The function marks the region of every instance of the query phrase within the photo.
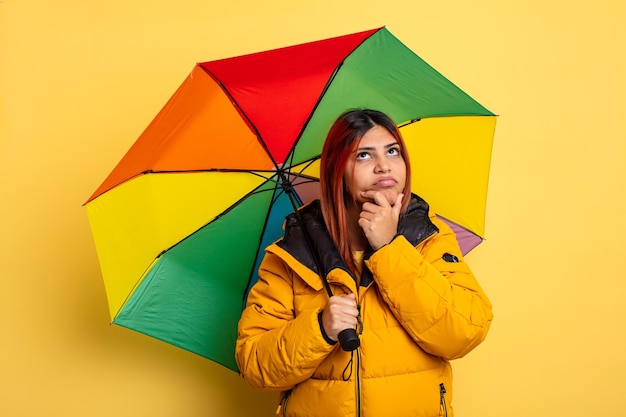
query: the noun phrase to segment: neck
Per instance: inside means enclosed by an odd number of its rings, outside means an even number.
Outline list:
[[[356,207],[349,208],[347,212],[348,218],[347,227],[348,225],[348,237],[349,243],[351,250],[356,251],[366,251],[369,247],[369,243],[362,229],[358,224],[358,220],[360,216],[360,208]]]

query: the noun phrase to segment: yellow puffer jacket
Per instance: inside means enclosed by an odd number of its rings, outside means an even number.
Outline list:
[[[287,220],[285,238],[269,246],[259,272],[260,279],[252,288],[239,324],[236,357],[242,376],[254,387],[282,392],[279,415],[317,417],[452,416],[452,375],[449,360],[464,356],[485,338],[492,319],[491,304],[462,258],[455,236],[451,229],[431,213],[424,201],[415,195],[407,214],[401,217],[398,236],[389,244],[366,257],[362,285],[358,286],[339,257],[324,229],[318,203],[300,210],[307,230],[315,236],[325,272],[334,294],[356,293],[360,311],[360,347],[352,352],[344,352],[339,345],[329,343],[322,333],[319,316],[328,301],[328,296],[302,239],[300,224],[293,217]]]

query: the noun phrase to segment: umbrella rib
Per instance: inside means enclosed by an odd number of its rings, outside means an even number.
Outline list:
[[[167,249],[160,252],[147,266],[137,280],[136,280],[131,289],[127,294],[124,300],[115,315],[116,318],[121,312],[132,297],[136,290],[147,276],[152,269],[152,266],[156,264],[163,254],[170,249]],[[113,321],[116,319],[114,317]]]
[[[137,175],[160,174],[193,173],[211,172],[224,173],[244,173],[254,175],[269,181],[277,183],[280,181],[271,178],[275,175],[268,177],[260,174],[262,173],[277,174],[277,170],[262,170],[240,169],[230,169],[208,168],[206,169],[184,170],[147,170]],[[314,159],[308,162],[301,171],[291,171],[286,169],[282,171],[300,178],[306,179],[312,182],[319,181],[316,177],[301,173],[307,168],[316,160]]]
[[[229,98],[236,109],[242,118],[254,133],[258,140],[261,145],[271,160],[274,166],[278,166],[273,156],[259,132],[255,125],[252,122],[239,104],[230,92],[217,76],[216,76],[208,69],[202,66],[200,66],[220,87]]]
[[[397,126],[398,128],[399,129],[414,123],[418,122],[422,120],[421,118],[416,118],[405,122]]]
[[[312,110],[309,114],[306,121],[303,124],[302,128],[293,144],[289,153],[293,158],[293,153],[299,141],[307,127],[320,104],[322,99],[325,95],[334,80],[341,69],[345,62],[345,58],[349,57],[355,51],[364,43],[368,40],[375,34],[385,27],[381,27],[369,36],[364,39],[349,52],[343,60],[339,63],[330,76],[321,93],[318,97],[314,106]]]
[[[276,170],[260,169],[231,168],[199,168],[197,169],[183,169],[161,170],[147,170],[138,175],[144,174],[179,173],[187,173],[210,172],[237,173],[251,173],[253,174],[259,172],[272,173]]]
[[[217,215],[212,219],[206,223],[199,227],[194,231],[174,244],[160,252],[155,259],[155,261],[157,260],[166,253],[200,231],[202,229],[212,223],[218,220],[227,214],[236,207],[243,201],[249,197],[253,195],[259,194],[265,192],[274,191],[277,187],[272,188],[274,189],[258,189],[262,187],[259,186],[254,190],[247,193],[242,197],[222,212]],[[268,180],[276,183],[276,181],[270,180]]]
[[[303,124],[301,129],[288,154],[290,155],[292,161],[294,156],[294,151],[299,141],[310,122],[312,118],[320,104],[322,99],[325,95],[340,69],[344,63],[343,59],[337,66],[330,76],[325,85],[321,93],[318,97],[312,110],[309,114],[306,120]],[[349,56],[354,50],[347,55]],[[359,47],[357,46],[355,49]]]
[[[300,176],[304,177],[308,177],[306,174],[302,174],[302,172],[308,168],[315,162],[320,159],[318,158],[320,157],[315,157],[307,161],[303,168],[299,171],[297,175]],[[311,178],[313,178],[312,176]]]
[[[190,173],[244,173],[256,176],[268,181],[277,182],[277,181],[272,179],[273,175],[269,176],[260,175],[262,173],[275,174],[276,170],[262,170],[240,169],[230,169],[210,168],[205,169],[183,170],[151,170],[142,172],[140,175],[155,174],[174,174],[181,173],[179,174]]]
[[[256,260],[258,257],[260,251],[266,249],[262,247],[263,240],[270,216],[271,208],[276,202],[280,194],[279,188],[277,186],[279,182],[275,181],[276,186],[272,190],[273,195],[270,203],[270,207],[267,211],[261,233],[259,236],[259,241],[254,258]],[[246,302],[253,276],[255,272],[256,262],[252,264],[252,265],[250,270],[248,274],[248,279],[246,285],[246,290],[242,296],[242,312],[245,307]],[[260,191],[253,191],[250,195],[257,193],[269,191],[267,190],[262,190]]]

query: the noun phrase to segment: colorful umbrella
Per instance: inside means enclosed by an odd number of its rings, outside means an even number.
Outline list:
[[[104,279],[112,321],[206,357],[236,371],[234,356],[237,324],[248,289],[257,279],[257,271],[264,247],[281,236],[283,219],[294,209],[284,190],[292,186],[297,204],[304,204],[317,196],[318,160],[326,133],[334,119],[345,110],[358,107],[382,110],[399,123],[411,155],[413,191],[423,197],[455,230],[465,253],[482,240],[490,157],[496,117],[417,56],[384,28],[247,55],[197,64],[179,88],[86,204]]]

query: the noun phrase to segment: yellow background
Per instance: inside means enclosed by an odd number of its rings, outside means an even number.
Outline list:
[[[384,26],[433,66],[498,115],[488,203],[487,241],[467,257],[494,304],[496,318],[486,342],[467,357],[455,362],[455,408],[460,417],[625,415],[626,405],[622,398],[626,371],[626,278],[621,264],[625,257],[626,217],[625,129],[626,19],[623,2],[616,0],[581,2],[535,0],[508,2],[502,0],[429,2],[410,0],[227,1],[219,3],[203,0],[156,1],[4,0],[0,2],[0,313],[0,417],[28,416],[135,416],[168,417],[273,415],[276,395],[254,392],[235,374],[200,357],[108,323],[107,301],[83,204],[191,70],[194,63]]]

